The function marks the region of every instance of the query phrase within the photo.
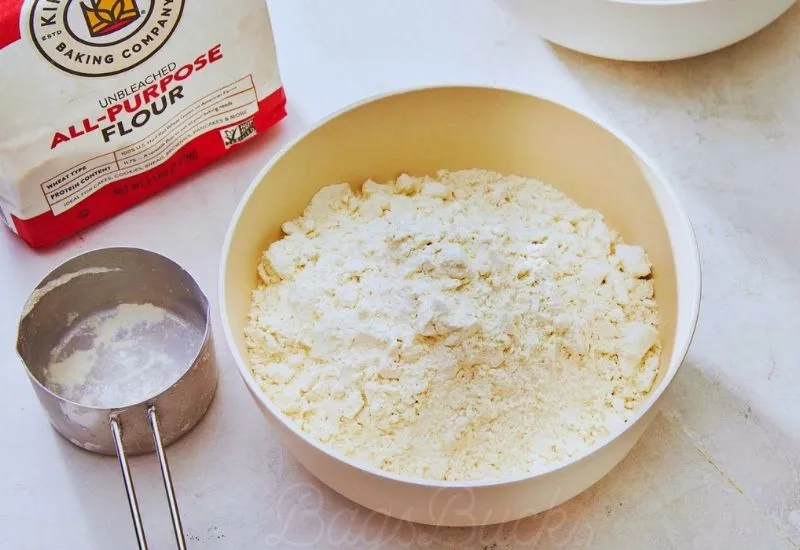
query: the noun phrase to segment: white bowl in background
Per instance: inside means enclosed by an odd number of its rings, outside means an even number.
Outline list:
[[[613,59],[633,61],[661,61],[691,57],[720,49],[747,38],[773,22],[794,4],[797,0],[496,0],[497,3],[523,19],[542,37],[561,46],[587,54]]]
[[[290,144],[267,164],[246,192],[231,223],[222,254],[220,278],[220,309],[227,341],[249,391],[275,431],[298,460],[320,480],[349,499],[384,514],[421,523],[456,526],[489,524],[513,520],[546,510],[582,492],[611,470],[630,450],[655,416],[655,405],[675,375],[687,351],[697,319],[700,296],[700,263],[693,230],[673,191],[647,158],[629,141],[597,120],[550,101],[513,91],[474,87],[445,87],[400,92],[368,100],[335,114]],[[654,388],[626,428],[572,461],[535,472],[495,480],[454,482],[414,479],[389,473],[354,461],[306,435],[267,398],[251,375],[243,331],[247,324],[252,291],[257,283],[257,265],[262,252],[281,235],[281,224],[300,215],[314,194],[325,185],[341,182],[357,184],[371,177],[379,181],[394,178],[403,172],[418,175],[467,168],[481,168],[536,178],[554,185],[585,207],[598,209],[627,242],[645,246],[653,266],[653,278],[661,315],[662,361]]]

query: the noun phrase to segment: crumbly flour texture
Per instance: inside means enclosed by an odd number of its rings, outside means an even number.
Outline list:
[[[358,193],[345,184],[327,186],[316,195],[300,218],[283,224],[285,236],[263,253],[246,336],[252,373],[267,396],[306,433],[351,458],[394,473],[421,478],[449,480],[487,479],[527,473],[578,456],[625,424],[654,384],[659,362],[658,314],[648,260],[642,247],[625,244],[596,211],[585,209],[551,186],[535,180],[478,170],[466,170],[419,178],[402,175],[387,185],[367,180]]]

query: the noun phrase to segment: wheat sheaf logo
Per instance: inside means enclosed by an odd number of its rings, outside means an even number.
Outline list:
[[[58,68],[74,75],[98,77],[118,74],[134,68],[156,54],[170,38],[178,25],[183,12],[185,0],[25,0],[23,16],[28,16],[28,37],[45,59]]]
[[[135,0],[90,0],[89,4],[81,3],[83,14],[91,36],[95,37],[107,35],[128,26],[140,17],[141,13]]]

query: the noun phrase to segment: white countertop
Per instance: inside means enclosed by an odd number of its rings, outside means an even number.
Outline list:
[[[109,245],[141,246],[166,254],[185,266],[215,299],[219,256],[226,227],[243,191],[269,156],[304,128],[349,103],[377,93],[418,85],[472,83],[511,87],[550,96],[603,113],[656,160],[674,184],[696,227],[704,268],[703,306],[697,335],[687,359],[653,425],[628,458],[596,486],[554,510],[520,522],[480,529],[431,528],[388,519],[352,504],[315,481],[283,449],[247,393],[224,342],[216,307],[214,332],[222,377],[217,396],[204,422],[168,450],[190,548],[249,550],[259,548],[379,548],[472,549],[539,548],[661,548],[799,549],[800,538],[800,240],[800,7],[750,41],[702,58],[666,64],[637,65],[593,59],[545,44],[488,0],[336,0],[271,0],[270,5],[290,114],[277,128],[198,176],[54,249],[35,253],[8,232],[0,232],[0,362],[2,369],[0,480],[0,548],[10,550],[100,550],[136,548],[116,459],[94,456],[67,443],[51,429],[13,350],[17,315],[34,284],[61,261],[81,251]],[[174,548],[156,459],[146,456],[131,461],[152,548]]]

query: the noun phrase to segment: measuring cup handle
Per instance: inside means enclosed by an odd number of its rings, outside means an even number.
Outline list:
[[[167,459],[160,433],[155,406],[151,406],[148,410],[148,417],[151,427],[154,439],[155,449],[159,462],[170,511],[175,537],[179,550],[186,550],[186,543],[177,502]]]
[[[186,543],[168,463],[161,436],[155,406],[150,406],[147,413],[153,436],[155,449],[159,462],[170,511],[174,532],[179,550],[186,550]],[[138,544],[139,550],[147,550],[147,544],[135,491],[133,480],[125,452],[123,442],[122,425],[117,417],[113,417],[110,421],[114,443],[122,473],[125,487]]]
[[[115,448],[122,473],[127,497],[133,522],[137,540],[138,546],[140,550],[147,550],[147,544],[141,518],[132,477],[126,456],[122,439],[122,428],[118,418],[113,417],[110,422]]]

